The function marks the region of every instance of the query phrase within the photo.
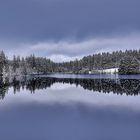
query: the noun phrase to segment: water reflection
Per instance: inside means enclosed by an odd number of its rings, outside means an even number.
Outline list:
[[[5,94],[11,86],[14,90],[14,93],[19,92],[20,92],[21,88],[22,90],[24,89],[28,90],[32,93],[36,93],[34,92],[39,89],[43,89],[50,88],[53,84],[57,83],[61,83],[74,84],[77,86],[80,86],[87,90],[96,91],[103,93],[110,93],[118,94],[123,95],[121,94],[132,95],[139,95],[140,93],[140,79],[91,79],[69,78],[64,78],[46,77],[21,77],[23,78],[14,77],[11,81],[11,79],[9,80],[8,78],[4,80],[1,77],[0,82],[0,97],[2,100],[5,96]]]
[[[119,96],[116,94],[139,95],[139,80],[133,79],[82,79],[41,77],[26,77],[20,78],[16,77],[16,78],[1,81],[1,91],[2,96],[0,96],[6,100],[1,100],[0,105],[0,138],[3,140],[8,140],[12,139],[17,140],[59,140],[124,140],[140,140],[140,132],[139,134],[140,126],[139,124],[140,120],[140,96]],[[20,94],[13,95],[13,88],[15,93],[20,92]],[[105,93],[111,93],[109,94],[101,94],[98,92]],[[7,98],[4,97],[8,91]],[[37,93],[35,94],[28,94],[30,93]]]
[[[117,109],[116,112],[110,109],[106,108],[87,108],[86,106],[80,105],[77,107],[62,105],[58,104],[50,106],[46,106],[34,103],[23,105],[19,104],[13,108],[8,110],[9,111],[4,111],[0,113],[0,124],[1,140],[11,140],[9,139],[20,140],[48,140],[94,140],[92,139],[99,140],[139,140],[140,136],[139,130],[140,128],[139,124],[140,118],[140,113],[131,112],[131,113],[127,110]]]

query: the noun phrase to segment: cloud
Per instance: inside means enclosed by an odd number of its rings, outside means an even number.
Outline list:
[[[56,54],[49,56],[49,60],[50,59],[53,61],[58,63],[59,62],[63,62],[74,61],[75,59],[79,59],[83,57],[81,56],[70,57],[65,55],[57,55],[59,54],[54,55]]]
[[[6,54],[11,57],[13,54],[17,55],[26,56],[31,54],[35,54],[37,56],[41,56],[49,58],[54,61],[57,62],[67,61],[74,60],[77,58],[79,59],[83,57],[84,56],[100,53],[105,52],[110,52],[120,50],[124,51],[127,49],[140,49],[140,42],[139,37],[140,39],[140,34],[139,34],[133,33],[135,34],[130,34],[126,36],[103,37],[97,38],[92,37],[88,39],[80,41],[72,40],[62,40],[57,42],[53,41],[49,41],[34,43],[16,43],[0,44],[0,48],[2,49],[4,45],[4,51],[6,51]],[[10,49],[12,45],[13,49]]]
[[[111,38],[93,38],[79,42],[71,41],[61,41],[56,43],[54,42],[49,42],[39,43],[35,44],[30,47],[32,51],[39,51],[46,52],[46,56],[48,56],[55,61],[64,61],[73,60],[77,58],[80,58],[87,55],[90,55],[98,53],[106,52],[110,52],[120,50],[126,51],[124,50],[129,49],[140,49],[140,39],[139,41],[140,35],[134,35],[132,34],[128,36],[113,37]]]
[[[140,7],[139,9],[140,1],[138,0],[11,0],[0,0],[0,38],[7,39],[11,39],[23,41],[23,40],[27,40],[31,42],[36,41],[34,42],[53,40],[58,40],[56,41],[64,40],[67,38],[75,37],[76,39],[81,40],[86,38],[90,36],[106,36],[114,34],[126,34],[130,31],[140,31],[140,17],[139,19]]]
[[[6,51],[6,54],[11,58],[13,54],[17,55],[26,56],[34,53],[35,55],[50,58],[55,61],[64,61],[73,60],[76,58],[81,58],[86,55],[93,54],[101,52],[112,52],[113,50],[138,49],[140,48],[140,17],[139,19],[140,7],[139,9],[140,1],[138,0],[0,0],[0,49]],[[137,34],[130,34],[134,32],[137,32]]]

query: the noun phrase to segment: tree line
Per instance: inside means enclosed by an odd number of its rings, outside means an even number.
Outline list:
[[[108,52],[104,53],[100,53],[87,56],[86,56],[79,60],[77,59],[73,61],[58,63],[53,62],[49,59],[42,57],[37,57],[34,55],[32,55],[25,57],[16,56],[14,55],[12,60],[8,59],[8,58],[2,50],[0,53],[0,75],[8,75],[6,76],[13,75],[18,75],[37,74],[44,74],[56,72],[71,73],[88,73],[90,70],[93,74],[94,73],[101,71],[105,69],[117,68],[120,70],[118,70],[120,74],[135,74],[140,73],[140,50],[128,50],[124,51],[124,52],[120,50],[121,51],[115,51],[111,53]]]
[[[10,87],[13,87],[14,93],[15,94],[21,90],[25,89],[30,91],[31,93],[35,93],[36,90],[45,89],[50,88],[53,84],[57,83],[61,83],[66,84],[64,83],[71,84],[75,84],[76,86],[80,86],[87,90],[94,91],[101,93],[109,94],[110,93],[122,95],[133,96],[138,96],[140,93],[140,80],[138,79],[80,79],[66,78],[62,78],[44,77],[34,77],[34,76],[27,79],[27,77],[23,77],[19,79],[16,78],[18,77],[14,77],[11,82],[9,81],[8,77],[4,83],[2,77],[0,80],[1,84],[0,85],[0,99],[3,99],[5,96]]]

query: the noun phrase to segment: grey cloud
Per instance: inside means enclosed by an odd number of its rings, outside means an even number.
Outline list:
[[[69,38],[76,38],[76,40],[81,40],[88,37],[93,36],[108,36],[114,34],[126,34],[131,31],[140,31],[140,17],[139,19],[140,7],[139,9],[140,1],[138,0],[0,0],[0,37],[3,39],[10,39],[23,41],[34,42],[49,40],[57,40],[55,41],[63,40]]]
[[[140,35],[136,34],[138,35],[134,34],[136,35],[121,36],[109,38],[93,38],[86,40],[80,41],[82,42],[63,41],[57,42],[58,43],[52,42],[44,42],[35,44],[30,46],[31,50],[34,51],[45,51],[47,55],[51,55],[55,54],[60,55],[64,55],[64,54],[68,56],[73,57],[82,55],[95,54],[93,53],[105,52],[109,51],[110,52],[117,50],[135,49],[139,49],[140,47],[140,39],[139,41]]]
[[[90,38],[90,39],[77,42],[78,41],[68,41],[64,40],[57,42],[43,42],[32,44],[31,43],[27,44],[14,44],[11,46],[18,45],[19,48],[17,49],[13,49],[9,50],[8,47],[8,43],[5,51],[9,54],[7,55],[12,56],[11,54],[21,55],[22,56],[26,56],[33,53],[38,56],[43,56],[51,59],[58,62],[62,61],[66,61],[73,60],[77,58],[82,58],[83,56],[90,55],[103,52],[110,52],[118,50],[120,50],[120,49],[124,51],[127,49],[140,49],[140,42],[139,37],[140,39],[140,34],[131,34],[133,35],[122,36],[107,38],[109,37],[103,38]],[[16,48],[18,47],[13,47]]]
[[[0,0],[0,49],[6,51],[6,55],[7,53],[10,58],[14,54],[24,56],[26,56],[32,53],[36,54],[38,56],[44,56],[60,61],[64,60],[65,61],[77,58],[81,58],[85,55],[87,55],[100,52],[117,50],[122,49],[122,50],[129,49],[140,49],[140,17],[139,19],[140,7],[139,9],[140,1],[138,0]],[[131,35],[131,33],[135,33]]]

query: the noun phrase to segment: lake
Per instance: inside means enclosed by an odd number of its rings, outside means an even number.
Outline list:
[[[7,79],[3,80],[1,77],[0,96],[0,139],[3,140],[140,140],[140,75],[123,76],[113,75],[82,75],[60,74],[51,74],[49,75],[34,76],[22,77],[16,77],[12,79]]]

